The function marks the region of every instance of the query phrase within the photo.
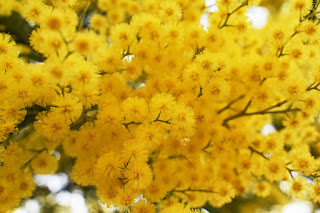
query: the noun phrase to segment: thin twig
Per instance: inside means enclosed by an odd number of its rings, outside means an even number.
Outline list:
[[[207,152],[205,153],[212,154],[206,150],[210,147],[211,147],[211,145],[212,139],[210,139],[205,147],[202,148],[202,151]]]
[[[82,30],[83,26],[83,23],[86,16],[88,10],[90,6],[90,2],[89,0],[86,6],[82,12],[82,14],[81,14],[77,29],[78,29],[78,31]]]
[[[248,5],[248,0],[243,1],[237,8],[236,8],[232,11],[227,13],[227,16],[224,22],[221,26],[219,26],[220,29],[224,27],[230,26],[232,26],[228,24],[228,19],[229,21],[230,16],[243,7]]]
[[[269,111],[275,108],[279,107],[286,103],[287,103],[287,101],[283,101],[278,103],[263,110],[249,113],[247,112],[249,105],[250,107],[251,102],[249,101],[245,108],[240,112],[225,119],[224,118],[223,125],[228,128],[229,128],[228,122],[235,119],[246,116],[258,115],[271,114],[276,114],[292,112],[300,111],[300,109],[296,108],[292,109],[291,106],[290,106],[283,110],[281,110]]]
[[[250,149],[251,153],[255,153],[268,160],[270,159],[268,158],[261,152],[260,152],[252,147],[251,146],[247,147]]]
[[[309,86],[308,87],[306,90],[307,91],[313,90],[317,90],[320,91],[320,89],[317,87],[320,86],[320,83],[318,83],[314,86],[312,86],[316,83],[314,82]]]
[[[245,95],[240,95],[240,96],[230,102],[228,103],[230,104],[228,104],[224,107],[218,111],[218,114],[220,114],[231,107],[232,105],[245,97]]]
[[[141,122],[136,122],[132,121],[127,123],[122,123],[122,125],[124,125],[126,129],[130,132],[129,126],[134,124],[135,125],[139,125],[143,123]]]

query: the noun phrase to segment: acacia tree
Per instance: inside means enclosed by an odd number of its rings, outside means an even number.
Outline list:
[[[317,16],[320,1],[304,0],[291,0],[283,4],[282,11],[272,15],[267,26],[259,30],[252,27],[246,16],[248,8],[261,4],[259,0],[218,0],[216,12],[209,12],[204,0],[119,0],[42,0],[24,1],[8,0],[0,5],[0,21],[3,33],[0,37],[0,212],[5,212],[19,205],[21,200],[32,196],[36,186],[33,179],[33,174],[53,174],[58,171],[69,172],[63,161],[68,158],[73,165],[69,175],[73,182],[84,189],[94,189],[100,202],[108,206],[117,206],[120,212],[193,212],[205,205],[219,208],[237,197],[253,194],[263,198],[269,196],[272,187],[276,187],[281,180],[286,182],[289,196],[319,202],[320,198],[319,170],[320,162],[317,156],[319,134],[317,127],[320,104],[319,20]],[[268,136],[261,133],[262,127],[273,122],[278,129]],[[200,18],[205,13],[209,13],[209,27],[205,30],[200,24]],[[133,200],[142,195],[145,199],[138,202]]]

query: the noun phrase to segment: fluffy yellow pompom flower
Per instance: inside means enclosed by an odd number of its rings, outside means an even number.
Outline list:
[[[312,0],[290,0],[290,4],[291,8],[289,8],[293,10],[293,11],[298,13],[303,16],[307,14],[312,8],[313,2]]]
[[[111,35],[110,37],[114,46],[119,48],[123,50],[127,50],[130,45],[136,38],[136,30],[131,26],[127,24],[123,23],[116,25],[112,28],[111,29]]]
[[[32,196],[32,194],[36,187],[36,185],[34,181],[31,173],[25,173],[18,181],[18,187],[19,197],[24,198],[26,198]]]
[[[91,158],[85,159],[78,158],[78,159],[73,167],[72,172],[72,178],[74,182],[82,186],[84,186],[93,185],[95,177],[95,158]]]
[[[102,70],[107,73],[111,72],[111,73],[115,72],[119,70],[122,63],[123,63],[122,58],[121,56],[122,52],[111,48],[108,48],[107,50],[101,53],[98,53],[98,57],[97,57],[92,60],[96,61],[96,63],[100,70]]]
[[[98,100],[99,91],[96,85],[90,84],[90,85],[78,88],[74,90],[74,94],[79,98],[85,109],[88,109],[94,105],[97,104]]]
[[[120,169],[123,165],[121,158],[119,155],[113,152],[109,152],[107,153],[106,153],[99,158],[96,164],[95,171],[96,175],[96,179],[99,181],[106,181],[109,183],[115,182],[116,178],[120,177]]]
[[[308,198],[308,194],[310,190],[311,184],[307,182],[307,180],[306,178],[299,175],[299,176],[294,179],[290,179],[289,183],[288,181],[288,186],[287,190],[290,195],[296,198],[302,199],[306,199]]]
[[[43,4],[42,0],[35,0],[31,1],[26,1],[26,2],[23,7],[23,11],[22,9],[23,15],[27,18],[25,19],[33,24],[39,23],[39,20],[42,15],[49,12],[48,8],[49,9],[45,4]]]
[[[208,51],[206,51],[197,56],[195,60],[196,62],[200,67],[206,74],[211,73],[215,70],[215,63],[214,58],[215,58],[213,53]]]
[[[290,163],[289,168],[302,172],[306,175],[310,175],[315,169],[316,163],[315,165],[315,160],[314,158],[309,151],[309,147],[303,146],[298,147],[300,148],[295,148],[290,151],[291,165]]]
[[[165,187],[162,186],[162,182],[161,182],[158,180],[152,182],[151,183],[144,192],[144,196],[149,200],[147,201],[156,202],[160,202],[161,198],[165,196],[167,192]]]
[[[84,32],[78,33],[77,36],[71,44],[74,50],[80,54],[86,56],[88,56],[92,54],[97,50],[99,43],[99,37],[92,31],[86,31]]]
[[[99,81],[98,68],[90,61],[86,61],[82,59],[84,58],[78,55],[73,59],[76,61],[71,63],[71,66],[75,69],[72,69],[73,73],[71,77],[71,83],[76,89],[81,88],[84,86],[88,86],[97,85]]]
[[[143,200],[138,201],[140,202],[135,203],[132,209],[132,213],[154,213],[156,212],[155,207],[154,205],[149,203],[149,202],[147,203]]]
[[[135,193],[133,191],[129,190],[125,191],[126,190],[120,190],[120,191],[116,198],[116,202],[119,206],[119,210],[121,213],[129,211],[129,209],[128,207],[132,205],[134,202],[135,197]]]
[[[118,125],[119,125],[123,118],[123,115],[119,106],[117,105],[115,106],[111,105],[113,106],[107,106],[98,113],[97,118],[97,125],[102,127],[104,128],[108,128],[115,127]]]
[[[170,123],[172,124],[170,127],[172,131],[171,134],[178,138],[178,139],[187,138],[193,135],[196,122],[195,115],[194,111],[189,107],[188,107],[183,104],[179,103],[173,107],[170,111],[170,118],[171,116]]]
[[[119,184],[116,184],[110,185],[110,184],[105,182],[99,183],[98,187],[97,188],[97,195],[100,201],[104,204],[109,207],[114,205],[116,203],[117,195],[118,195],[120,190],[122,189],[120,185],[118,185],[121,184],[119,180]]]
[[[150,168],[147,163],[137,162],[133,163],[130,163],[124,173],[125,177],[128,179],[128,183],[126,185],[128,188],[136,190],[142,190],[148,187],[150,184],[152,180],[152,172]]]
[[[150,112],[152,112],[156,117],[160,112],[161,114],[162,119],[164,115],[165,119],[166,118],[170,109],[174,106],[175,102],[176,103],[174,98],[172,95],[164,93],[158,93],[160,94],[155,94],[152,98],[150,102]]]
[[[222,102],[227,100],[230,94],[230,86],[228,82],[226,80],[217,78],[219,79],[213,79],[208,85],[208,86],[203,89],[204,91],[204,95],[208,95],[213,102],[221,103]]]
[[[149,148],[156,148],[161,142],[163,132],[161,128],[159,128],[154,124],[141,124],[137,129],[137,133],[136,137],[138,141],[142,142],[147,144]]]
[[[52,155],[51,155],[45,151],[43,151],[34,158],[31,162],[31,167],[34,171],[35,172],[39,174],[51,174],[55,172],[58,168],[58,161],[56,157]]]
[[[61,85],[65,85],[67,82],[68,78],[70,74],[70,66],[65,65],[67,64],[62,64],[58,58],[54,56],[51,56],[45,61],[44,70],[50,77],[52,82],[54,83],[58,83]]]
[[[315,202],[320,202],[320,187],[319,183],[317,183],[313,185],[312,188],[311,195],[311,199]]]
[[[265,162],[266,168],[266,170],[265,175],[268,180],[273,181],[279,181],[288,176],[288,172],[285,165],[286,165],[285,158],[284,160],[283,156],[274,156],[276,157],[272,157],[268,162]]]
[[[160,6],[160,16],[165,23],[166,21],[166,23],[171,21],[175,22],[182,18],[182,14],[180,6],[174,1],[164,1]]]
[[[22,102],[16,101],[18,102],[14,105],[10,104],[12,103],[6,102],[2,103],[2,106],[0,106],[0,119],[9,119],[18,121],[22,121],[24,118],[26,114],[26,111],[24,106]]]
[[[70,121],[66,120],[63,116],[55,113],[51,113],[46,116],[42,115],[42,117],[41,115],[37,124],[35,124],[35,128],[39,130],[42,136],[46,138],[51,141],[55,141],[62,140],[69,133],[69,129]]]
[[[124,159],[130,159],[130,162],[147,162],[149,154],[147,150],[147,144],[137,140],[128,140],[130,141],[126,141],[123,145],[122,154]]]
[[[69,120],[73,123],[81,116],[82,112],[82,105],[77,97],[72,94],[68,93],[63,94],[65,95],[61,95],[57,97],[57,98],[52,104],[54,107],[51,108],[51,112],[56,114],[59,115],[60,115],[66,119],[71,119]]]
[[[271,186],[268,182],[264,181],[263,182],[259,182],[255,187],[254,192],[257,196],[262,197],[266,197],[270,195],[271,191]]]
[[[222,183],[218,184],[216,191],[217,191],[217,196],[212,195],[213,200],[210,203],[217,207],[219,207],[227,203],[231,202],[233,198],[235,195],[235,190],[233,186],[230,183],[226,182],[220,182]]]
[[[141,122],[147,115],[148,111],[148,107],[144,99],[143,98],[135,97],[129,97],[128,99],[124,100],[122,104],[122,108],[124,113],[126,123],[127,122],[132,122],[130,121],[137,122]]]
[[[0,119],[0,142],[4,141],[5,140],[6,140],[10,133],[11,133],[17,130],[16,128],[17,122],[17,121],[11,119],[9,120],[1,121]]]
[[[304,33],[306,37],[311,39],[315,39],[320,35],[320,31],[319,26],[314,23],[314,22],[310,20],[306,20],[308,21],[303,22],[301,28],[302,28],[302,32]]]
[[[193,110],[189,107],[181,103],[177,103],[170,111],[170,115],[172,118],[172,123],[177,125],[180,126],[191,126],[191,127],[195,125],[195,115]]]
[[[10,189],[10,185],[7,184],[4,178],[1,178],[0,181],[0,201],[4,201],[6,198],[12,191]]]
[[[10,55],[10,57],[15,56],[17,56],[17,52],[16,45],[14,41],[11,36],[6,34],[0,33],[0,56],[3,57],[7,55]]]
[[[56,9],[51,12],[52,13],[46,13],[41,16],[39,22],[40,26],[53,31],[61,31],[65,25],[63,17],[64,17],[63,11],[58,9]]]
[[[299,79],[293,78],[291,78],[283,85],[284,89],[284,94],[287,99],[288,97],[288,100],[292,101],[300,99],[304,98],[303,97],[304,93],[303,93],[307,87],[307,81],[306,83],[305,79],[297,78]]]
[[[90,18],[90,27],[95,30],[101,33],[102,34],[104,34],[108,25],[107,26],[107,21],[106,17],[98,13],[94,13]]]

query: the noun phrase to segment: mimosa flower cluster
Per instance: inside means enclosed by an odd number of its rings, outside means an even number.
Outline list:
[[[94,186],[100,202],[108,206],[116,206],[120,212],[153,213],[198,212],[207,203],[214,207],[221,207],[238,196],[253,195],[266,198],[280,181],[286,181],[288,196],[320,202],[320,160],[317,155],[320,149],[318,125],[320,106],[320,37],[319,0],[289,0],[284,2],[281,10],[270,16],[267,26],[262,29],[253,28],[246,15],[250,6],[260,6],[261,0],[216,0],[217,10],[211,13],[203,0],[41,0],[23,1],[7,0],[0,4],[0,15],[7,16],[14,12],[20,14],[33,29],[24,45],[20,44],[16,34],[0,33],[0,212],[6,212],[18,206],[22,200],[31,197],[36,187],[33,174],[53,174],[59,170],[59,160],[55,153],[75,159],[70,178],[81,187]],[[277,123],[277,132],[264,136],[261,132],[265,124]],[[207,12],[209,25],[205,30],[200,23],[200,18]],[[34,53],[40,55],[37,60],[29,56]],[[141,194],[145,199],[135,202]]]

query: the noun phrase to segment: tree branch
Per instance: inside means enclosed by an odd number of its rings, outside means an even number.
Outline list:
[[[269,111],[275,108],[279,107],[287,103],[287,101],[283,101],[278,103],[263,110],[249,113],[247,113],[247,110],[251,103],[251,100],[250,100],[244,109],[240,112],[225,119],[224,118],[223,125],[228,128],[229,128],[228,122],[235,119],[246,116],[269,114],[278,114],[283,113],[300,111],[300,109],[296,108],[292,109],[291,106],[290,106],[283,110],[281,110]]]

